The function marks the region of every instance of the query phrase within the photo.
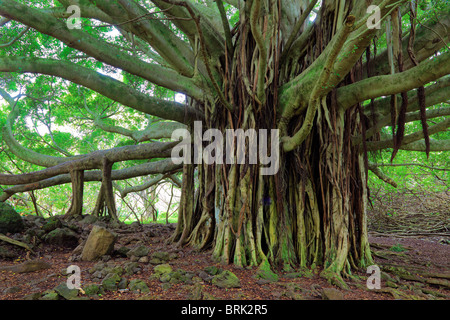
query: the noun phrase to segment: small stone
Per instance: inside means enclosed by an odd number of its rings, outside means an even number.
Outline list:
[[[123,267],[125,274],[130,275],[134,274],[135,273],[139,270],[140,270],[139,265],[137,262],[128,262],[124,264]]]
[[[54,292],[49,292],[51,293],[48,293],[41,297],[40,300],[59,300],[59,296],[58,293]]]
[[[123,289],[122,290],[127,288],[128,286],[128,279],[127,279],[123,277],[122,279],[121,277],[121,279],[117,285],[117,286],[119,290]]]
[[[97,295],[102,292],[101,287],[99,285],[95,284],[90,284],[83,288],[83,291],[84,289],[86,295],[91,296]]]
[[[162,264],[155,266],[153,270],[156,274],[163,274],[172,272],[172,267],[168,264]]]
[[[62,283],[53,289],[57,292],[57,293],[65,299],[67,300],[71,300],[77,297],[78,293],[78,290],[76,289],[70,289],[68,288],[66,283],[64,282]]]
[[[208,266],[204,268],[204,271],[209,274],[214,276],[215,275],[216,275],[222,271],[221,269],[215,266]]]
[[[241,286],[240,283],[239,279],[235,274],[228,270],[226,270],[213,277],[212,282],[212,284],[222,288],[236,288]]]
[[[120,248],[116,250],[117,254],[123,257],[127,257],[127,254],[131,249],[127,247],[123,246],[121,247]]]
[[[147,256],[150,250],[151,249],[145,246],[140,246],[130,250],[127,254],[127,256],[132,257],[130,256],[142,257]]]
[[[36,292],[34,293],[33,293],[26,295],[21,299],[25,300],[37,300],[41,297],[41,293],[40,292]]]
[[[118,283],[120,282],[121,278],[117,273],[108,273],[110,274],[106,275],[101,284],[102,284],[102,287],[107,291],[114,291],[118,289]]]
[[[14,286],[6,288],[3,292],[5,294],[13,294],[21,291],[21,288],[18,286]]]
[[[168,282],[164,283],[163,284],[162,282],[161,287],[163,290],[169,290],[167,289],[171,288],[172,284]]]
[[[342,293],[338,290],[334,288],[323,288],[322,291],[322,299],[325,300],[344,300],[344,297]]]
[[[139,279],[135,279],[131,281],[130,282],[128,286],[131,291],[135,292],[139,292],[146,293],[150,292],[150,290],[146,283],[143,280]]]
[[[149,258],[146,256],[142,256],[144,257],[139,258],[138,262],[143,263],[147,263],[149,262]]]

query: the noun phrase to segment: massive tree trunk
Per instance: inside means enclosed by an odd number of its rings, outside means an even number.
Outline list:
[[[274,1],[264,13],[256,0],[248,5],[241,17],[233,59],[225,63],[231,63],[230,73],[224,72],[222,82],[227,102],[220,95],[217,102],[205,101],[205,120],[202,124],[204,129],[216,128],[222,131],[239,128],[244,130],[279,129],[282,135],[293,136],[307,123],[311,126],[304,139],[291,148],[285,148],[279,159],[280,169],[273,175],[261,175],[261,164],[249,164],[249,158],[256,149],[254,143],[262,144],[267,141],[245,141],[246,162],[241,165],[237,159],[237,143],[234,147],[236,161],[210,164],[203,162],[197,165],[198,187],[193,194],[195,164],[185,164],[180,211],[178,225],[172,239],[182,245],[190,245],[200,249],[212,248],[214,258],[223,263],[233,263],[239,266],[257,266],[263,263],[282,266],[286,271],[296,267],[323,267],[322,275],[338,284],[344,285],[341,275],[366,266],[372,263],[366,228],[366,169],[363,150],[351,143],[351,137],[362,133],[361,109],[356,105],[345,110],[336,105],[336,88],[321,96],[317,94],[309,102],[309,109],[316,109],[314,114],[296,112],[288,114],[280,109],[278,96],[281,86],[309,67],[336,33],[335,47],[342,46],[355,18],[351,17],[341,21],[342,29],[327,23],[330,17],[324,16],[315,31],[323,41],[323,45],[305,44],[306,51],[298,60],[280,63],[280,50],[281,36],[278,7]],[[355,69],[342,82],[353,83]],[[336,56],[339,49],[328,53]],[[311,85],[306,75],[305,86]],[[268,139],[278,139],[278,134]],[[324,10],[324,14],[334,15]],[[205,142],[210,137],[203,136]]]

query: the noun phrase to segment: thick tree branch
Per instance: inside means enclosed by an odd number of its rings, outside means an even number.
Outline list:
[[[437,22],[433,19],[423,25],[417,27],[413,49],[416,59],[420,62],[427,59],[446,45],[441,39],[447,42],[450,40],[450,16],[442,14]],[[376,76],[389,74],[390,70],[389,64],[387,58],[388,54],[387,49],[376,55],[370,62],[372,76]],[[415,66],[409,56],[407,50],[408,50],[409,34],[408,34],[403,37],[402,43],[403,57],[403,68],[405,71]],[[362,66],[363,77],[367,79],[367,62]],[[357,73],[361,71],[358,68]]]
[[[171,157],[171,148],[177,144],[176,142],[163,143],[158,142],[137,145],[120,147],[106,150],[96,151],[86,155],[79,159],[71,160],[43,170],[34,172],[14,175],[6,174],[0,174],[0,184],[5,185],[11,185],[26,184],[36,182],[42,180],[75,170],[89,170],[102,168],[105,158],[110,163],[132,160],[141,160],[155,158],[162,158]]]
[[[106,63],[140,77],[158,85],[165,87],[178,92],[182,92],[194,97],[198,98],[202,96],[202,91],[191,79],[184,77],[173,71],[157,65],[138,60],[133,56],[123,52],[117,48],[81,30],[74,29],[70,31],[64,22],[59,20],[51,15],[11,0],[3,0],[0,9],[0,15],[18,21],[43,33],[60,40],[70,47],[81,51],[98,60]]]
[[[378,178],[387,183],[391,185],[396,188],[397,188],[397,183],[391,178],[384,173],[375,163],[369,162],[368,167],[371,172],[375,174]]]
[[[154,162],[150,162],[125,169],[116,170],[112,170],[111,175],[111,180],[126,180],[131,178],[153,174],[168,173],[173,173],[182,169],[182,164],[174,164],[171,159],[167,159]],[[71,183],[71,179],[70,174],[63,174],[51,178],[28,184],[14,186],[7,189],[3,190],[3,194],[0,194],[0,202],[4,202],[16,193],[25,192],[42,189],[63,184]],[[84,173],[84,182],[101,181],[102,179],[102,171],[88,171]]]
[[[404,72],[391,75],[378,76],[370,78],[342,87],[337,90],[337,98],[338,106],[345,109],[355,105],[359,102],[383,96],[393,95],[399,93],[411,90],[436,80],[450,73],[450,52],[447,52],[421,63],[416,67],[410,69]],[[384,85],[379,85],[381,83]]]
[[[149,12],[134,2],[123,0],[118,1],[106,0],[95,1],[96,6],[109,14],[120,27],[136,35],[152,46],[166,62],[181,74],[188,77],[192,77],[194,73],[193,67],[194,61],[194,54],[187,44],[179,38],[167,27],[159,20],[152,19]]]
[[[166,119],[177,121],[183,123],[190,123],[201,116],[197,111],[190,107],[176,102],[155,98],[142,93],[117,80],[71,62],[57,60],[16,57],[12,58],[0,57],[0,72],[27,72],[44,74],[57,76],[91,89],[107,97],[124,105],[145,113]]]
[[[394,143],[392,137],[387,137],[389,138],[381,141],[371,142],[366,143],[368,151],[372,151],[389,148],[393,148]],[[424,138],[423,131],[420,131],[407,135],[406,135],[402,141],[402,145],[400,149],[408,149],[407,145],[409,145]],[[428,132],[430,136],[433,134],[443,131],[450,127],[450,118],[435,125],[428,127]],[[446,151],[444,150],[438,150],[438,147],[442,147],[446,148],[448,143],[447,142],[441,143],[438,141],[448,141],[446,140],[434,140],[430,141],[431,151]],[[433,143],[434,147],[432,145]]]

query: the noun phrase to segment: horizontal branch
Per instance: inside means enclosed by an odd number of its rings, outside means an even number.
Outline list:
[[[106,159],[110,162],[114,163],[129,160],[140,160],[154,158],[163,158],[170,157],[172,147],[178,142],[161,143],[163,142],[156,142],[152,143],[147,143],[139,145],[127,146],[92,152],[79,159],[68,161],[46,169],[29,173],[13,175],[7,174],[0,174],[0,185],[14,185],[31,183],[46,179],[60,174],[67,173],[78,170],[85,170],[98,169],[102,168],[103,160]]]
[[[137,142],[141,142],[148,141],[155,139],[167,138],[171,138],[173,131],[177,129],[186,129],[187,127],[181,123],[175,122],[168,122],[162,121],[149,124],[149,126],[143,130],[131,130],[118,126],[106,124],[107,123],[98,117],[94,119],[94,124],[101,129],[108,132],[120,134],[128,137],[132,139]]]
[[[158,174],[158,175],[154,177],[146,182],[140,185],[139,185],[128,187],[120,191],[121,198],[125,198],[129,193],[142,191],[147,189],[156,184],[167,176],[163,174]]]
[[[445,76],[433,84],[425,87],[426,107],[429,107],[440,103],[449,100],[450,82],[450,76]],[[376,99],[374,102],[374,110],[377,117],[382,116],[390,116],[390,103],[391,99],[390,95],[385,97]],[[419,110],[420,108],[418,101],[418,89],[408,91],[408,112],[415,111]],[[372,112],[372,107],[369,105],[367,105],[364,111],[367,116],[370,117]]]
[[[415,37],[416,39],[413,48],[415,56],[418,62],[424,61],[445,46],[445,44],[442,40],[448,42],[450,38],[450,15],[446,14],[443,11],[436,19],[433,17],[427,22],[422,25],[417,26]],[[388,56],[387,49],[377,54],[370,62],[372,76],[386,75],[390,73],[390,68],[387,56]],[[411,60],[408,53],[409,33],[404,36],[402,43],[403,70],[407,70],[415,66]],[[367,79],[367,62],[363,66],[363,77]],[[356,75],[361,71],[357,68]]]
[[[439,168],[422,164],[420,163],[401,163],[397,164],[391,163],[373,163],[372,165],[379,167],[392,167],[411,166],[416,166],[426,168],[431,170],[446,171],[450,171],[450,168]]]
[[[146,163],[128,168],[117,170],[112,170],[111,179],[115,181],[120,180],[125,180],[141,176],[146,176],[152,174],[157,174],[174,173],[182,169],[183,164],[174,164],[171,159],[166,159],[158,161]],[[4,202],[16,193],[25,192],[42,189],[64,184],[71,183],[71,178],[70,174],[63,174],[51,178],[28,184],[18,185],[3,190],[4,193],[0,195],[0,202]],[[102,171],[88,171],[84,173],[84,182],[102,181]]]
[[[342,87],[337,90],[337,103],[341,108],[346,109],[366,100],[373,99],[378,97],[392,95],[411,90],[425,85],[430,82],[450,74],[450,52],[447,52],[419,64],[419,65],[404,72],[391,75],[386,75],[373,77]]]
[[[63,42],[68,46],[81,51],[98,60],[118,68],[156,84],[178,92],[183,92],[190,96],[198,98],[202,97],[202,90],[196,85],[192,79],[180,75],[175,71],[137,59],[136,57],[122,51],[116,47],[81,30],[76,29],[68,30],[66,23],[56,18],[52,15],[12,0],[2,0],[0,8],[0,15],[13,20],[20,22],[41,32],[57,39]]]
[[[202,116],[196,110],[186,105],[177,102],[165,100],[146,95],[115,79],[71,62],[51,59],[16,57],[0,57],[0,72],[18,72],[37,73],[56,76],[89,88],[115,101],[139,111],[165,119],[177,121],[183,123],[190,123]]]
[[[366,143],[368,151],[372,151],[389,148],[393,148],[394,144],[393,140],[390,136],[388,139],[380,141]],[[402,141],[402,145],[399,149],[408,150],[408,145],[424,138],[424,134],[423,131],[419,131],[405,136]],[[428,128],[428,132],[430,136],[433,134],[443,131],[450,127],[450,118]],[[446,151],[444,150],[440,150],[436,147],[448,148],[447,143],[438,143],[441,141],[449,141],[447,140],[431,140],[430,143],[431,151]]]

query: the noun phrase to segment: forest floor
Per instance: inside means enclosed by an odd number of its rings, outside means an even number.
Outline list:
[[[316,300],[327,299],[358,300],[434,300],[439,299],[450,300],[450,256],[449,217],[447,212],[432,215],[420,212],[410,215],[397,214],[391,216],[373,212],[370,221],[370,240],[374,261],[382,270],[381,289],[367,289],[366,280],[369,275],[363,272],[355,273],[357,277],[345,279],[349,289],[342,289],[332,285],[319,276],[320,270],[304,274],[274,270],[280,277],[272,281],[263,280],[256,278],[257,268],[245,269],[237,268],[232,265],[220,265],[211,259],[211,252],[199,252],[186,248],[178,248],[173,245],[168,245],[166,241],[174,229],[174,225],[149,224],[136,227],[128,225],[116,229],[119,235],[115,248],[145,246],[150,249],[148,256],[156,252],[166,252],[174,254],[175,258],[168,262],[173,269],[195,274],[194,283],[163,283],[156,277],[152,277],[154,265],[145,260],[137,263],[139,267],[137,272],[126,276],[127,280],[142,279],[150,289],[144,292],[125,289],[106,291],[99,295],[91,295],[88,299],[101,300],[176,300],[203,299],[246,300]],[[19,265],[30,258],[48,262],[50,267],[46,269],[27,273],[20,273],[7,270],[0,271],[0,300],[20,300],[34,293],[50,292],[54,288],[67,280],[66,269],[71,265],[75,264],[81,268],[81,287],[85,288],[90,284],[100,284],[101,280],[96,278],[92,268],[98,267],[98,262],[71,261],[74,249],[41,244],[34,255],[28,255],[20,248],[14,247],[24,253],[14,260],[0,259],[0,267]],[[240,288],[221,288],[211,283],[211,278],[205,277],[205,268],[213,266],[233,272],[240,279]],[[125,265],[131,258],[124,256],[114,255],[106,262],[110,265]],[[421,227],[422,233],[414,229],[423,222],[427,224]],[[81,290],[77,297],[88,298]],[[192,296],[197,289],[198,296]]]

